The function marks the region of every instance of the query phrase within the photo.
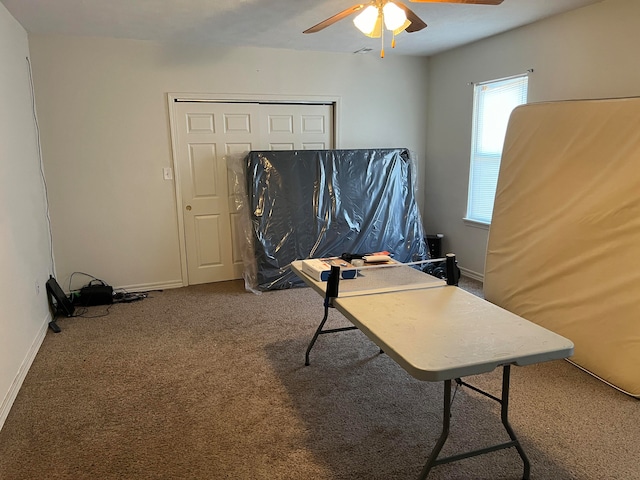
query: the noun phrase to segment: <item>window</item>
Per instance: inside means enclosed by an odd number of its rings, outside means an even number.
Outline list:
[[[503,145],[509,118],[513,109],[519,105],[526,103],[527,99],[528,74],[476,84],[474,88],[474,96],[472,144],[467,211],[466,220],[490,225],[491,221]]]

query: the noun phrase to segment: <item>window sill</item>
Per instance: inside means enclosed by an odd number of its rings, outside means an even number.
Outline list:
[[[463,218],[463,222],[467,225],[472,227],[481,229],[485,230],[489,230],[491,225],[490,223],[482,222],[479,221],[466,218]]]

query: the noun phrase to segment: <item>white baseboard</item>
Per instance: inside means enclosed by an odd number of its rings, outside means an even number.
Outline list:
[[[476,280],[483,282],[484,278],[484,275],[465,268],[463,267],[459,267],[462,274],[463,275]]]
[[[4,398],[0,407],[0,430],[1,430],[9,414],[11,408],[31,366],[41,346],[46,334],[51,317],[49,312],[42,324],[35,337],[30,348],[27,353],[11,386]]]
[[[150,291],[159,290],[179,288],[186,286],[181,280],[177,280],[169,282],[164,282],[141,284],[124,286],[112,287],[116,290],[124,290],[128,292],[146,292]]]

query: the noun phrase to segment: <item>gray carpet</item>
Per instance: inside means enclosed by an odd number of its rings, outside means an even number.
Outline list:
[[[243,282],[235,281],[156,292],[138,303],[112,305],[107,314],[107,307],[92,307],[86,315],[98,317],[61,319],[59,335],[49,331],[0,434],[0,476],[1,480],[41,479],[416,479],[441,430],[442,385],[415,381],[358,331],[321,336],[311,355],[311,366],[304,367],[304,351],[322,315],[322,298],[308,288],[254,294],[245,292]],[[637,462],[640,457],[639,402],[598,381],[563,360],[527,367],[512,367],[511,422],[532,462],[531,479],[639,479]],[[457,391],[453,403],[452,432],[443,454],[508,440],[501,426],[497,403],[463,387]],[[521,479],[523,465],[513,448],[434,468],[429,479]],[[499,371],[465,380],[499,395],[501,376]],[[337,312],[331,311],[330,327],[348,324]],[[481,295],[480,284],[465,279],[461,285]]]

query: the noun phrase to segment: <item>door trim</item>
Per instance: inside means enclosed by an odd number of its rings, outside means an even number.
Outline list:
[[[229,103],[294,104],[318,104],[331,105],[333,109],[333,137],[335,150],[340,148],[339,129],[339,121],[341,114],[341,97],[337,96],[303,95],[293,95],[289,96],[269,94],[257,94],[253,95],[239,94],[208,94],[186,93],[167,93],[167,102],[171,143],[172,165],[174,176],[174,190],[177,220],[182,286],[188,286],[188,272],[186,254],[186,244],[184,234],[184,217],[178,158],[177,130],[175,106],[177,102]]]

